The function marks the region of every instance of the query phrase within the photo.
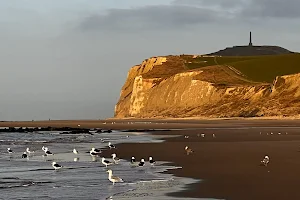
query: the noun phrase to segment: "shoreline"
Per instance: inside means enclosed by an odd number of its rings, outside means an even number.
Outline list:
[[[237,119],[212,119],[208,120],[204,119],[203,120],[195,119],[165,119],[161,120],[145,119],[139,119],[125,120],[118,119],[114,120],[65,120],[31,121],[0,121],[0,127],[4,128],[13,127],[48,128],[65,128],[88,129],[118,130],[122,130],[124,131],[129,130],[150,131],[160,129],[158,130],[166,129],[164,130],[173,129],[193,129],[215,127],[223,128],[224,127],[233,127],[254,126],[256,127],[265,126],[265,124],[276,126],[300,126],[300,120],[296,119],[253,119],[249,120]]]
[[[148,123],[133,123],[126,121],[117,123],[103,124],[105,128],[109,127],[113,130],[130,130],[138,132],[138,129],[147,130],[154,135],[165,135],[164,143],[125,143],[117,145],[116,152],[119,158],[128,160],[134,155],[138,161],[144,157],[146,161],[150,155],[157,161],[166,161],[182,167],[182,169],[170,170],[164,173],[172,174],[177,177],[186,177],[201,180],[200,183],[189,185],[184,191],[174,192],[167,194],[173,197],[207,198],[241,200],[289,199],[300,199],[298,188],[300,172],[300,161],[299,157],[300,153],[300,120],[234,120],[196,121],[192,120],[187,122],[166,123],[155,121]],[[54,125],[58,127],[76,127],[79,121],[55,121]],[[98,128],[100,122],[88,121],[80,121],[81,127]],[[260,166],[260,162],[266,154],[270,156],[270,164],[266,167]],[[184,148],[187,144],[195,152],[190,155],[186,155]],[[163,131],[157,130],[153,132],[150,130],[161,129],[182,129]],[[109,150],[102,155],[110,157],[111,151]],[[18,124],[29,125],[29,122],[16,122]],[[179,137],[166,137],[170,135],[179,135]],[[17,126],[16,123],[10,123],[11,126]],[[45,127],[50,123],[44,123]],[[217,137],[212,137],[213,133]],[[200,136],[204,133],[205,137]]]
[[[300,181],[297,177],[300,176],[299,168],[300,166],[299,154],[300,134],[300,127],[291,127],[286,131],[285,127],[274,128],[268,124],[264,126],[253,129],[216,129],[178,130],[152,132],[153,135],[181,135],[178,137],[164,138],[164,143],[128,143],[118,144],[116,151],[119,157],[129,160],[131,156],[135,156],[137,160],[144,158],[148,161],[148,156],[152,156],[156,160],[167,161],[176,166],[181,166],[183,169],[170,170],[164,173],[172,174],[177,177],[183,177],[197,179],[201,181],[198,183],[187,185],[186,190],[169,193],[169,197],[202,198],[243,200],[288,199],[299,199],[300,195],[297,187]],[[261,166],[260,162],[266,154],[270,156],[271,160],[269,166]],[[184,149],[185,145],[189,146],[194,150],[193,154],[186,156]],[[204,132],[206,136],[203,138],[198,134]],[[216,138],[211,137],[214,132]],[[189,136],[188,139],[183,136]]]
[[[176,118],[162,117],[144,118],[125,117],[123,118],[122,118],[115,117],[104,119],[108,121],[119,120],[148,120],[152,121],[159,120],[163,121],[165,120],[169,121],[188,120],[298,120],[300,119],[300,115],[298,116],[276,116],[258,117],[220,117],[222,118],[214,117],[180,117]]]

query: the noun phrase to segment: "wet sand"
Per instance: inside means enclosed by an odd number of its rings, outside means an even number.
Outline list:
[[[197,179],[201,179],[201,183],[190,185],[186,191],[168,194],[172,196],[203,198],[230,199],[236,200],[300,199],[300,195],[298,187],[300,183],[300,129],[288,127],[278,128],[266,128],[266,126],[282,126],[280,122],[267,124],[262,127],[242,129],[246,127],[239,127],[236,129],[205,129],[158,132],[152,134],[182,135],[177,138],[167,138],[165,143],[147,144],[124,144],[118,145],[117,156],[128,159],[134,155],[137,159],[146,158],[151,155],[157,160],[166,160],[184,168],[172,171],[168,172],[180,177],[188,177]],[[266,167],[259,164],[265,155],[270,155],[270,164]],[[194,150],[194,154],[186,155],[184,148],[187,144]],[[201,137],[200,133],[205,133],[205,138]],[[183,136],[189,136],[188,140]],[[211,134],[215,134],[215,139]]]
[[[80,121],[81,125],[88,127],[90,123],[92,128],[103,126],[112,129],[143,129],[172,128],[195,128],[188,130],[181,130],[159,131],[153,132],[153,134],[166,135],[181,135],[180,137],[172,138],[167,138],[164,143],[155,143],[147,144],[143,143],[133,144],[119,144],[116,152],[120,158],[129,159],[134,155],[137,159],[144,158],[148,160],[148,156],[153,156],[155,160],[169,161],[184,168],[170,171],[168,172],[180,177],[188,177],[197,179],[201,179],[201,182],[189,186],[186,191],[169,194],[172,196],[242,200],[254,199],[258,200],[273,199],[300,199],[300,195],[298,187],[300,183],[300,147],[300,121],[296,120],[224,120],[211,121],[193,120],[191,121],[182,121],[170,122],[152,121],[151,124],[128,124],[127,121],[120,121],[117,123],[108,125],[93,121]],[[270,164],[266,167],[260,165],[260,162],[266,154],[270,156]],[[69,126],[78,124],[78,120],[71,123],[56,121],[56,125],[61,126]],[[193,149],[194,153],[187,156],[183,148],[187,145]],[[201,133],[205,133],[205,138],[201,137]],[[7,124],[0,124],[0,126],[7,126]],[[211,134],[215,134],[215,139]],[[108,156],[110,151],[106,151]],[[24,122],[22,126],[27,125]],[[10,124],[11,127],[16,124]],[[190,136],[186,139],[184,136]]]
[[[169,171],[177,176],[201,179],[201,183],[191,186],[192,189],[184,192],[170,194],[175,196],[190,197],[202,197],[224,199],[237,199],[241,200],[252,199],[299,199],[300,195],[298,191],[299,180],[300,156],[299,148],[300,140],[300,135],[295,136],[285,135],[270,136],[270,140],[263,138],[262,141],[257,137],[246,136],[235,136],[229,132],[215,132],[218,138],[214,139],[211,138],[201,139],[195,136],[197,131],[181,131],[185,135],[190,135],[189,140],[183,137],[174,139],[167,139],[166,143],[148,144],[126,144],[118,145],[118,156],[128,158],[133,155],[138,159],[152,155],[157,160],[167,160],[183,167],[182,169]],[[270,164],[266,167],[260,165],[260,161],[266,153],[271,158]],[[184,149],[185,145],[189,145],[194,150],[193,154],[186,156]],[[282,137],[285,141],[281,141],[274,137]],[[173,134],[180,134],[177,130]]]

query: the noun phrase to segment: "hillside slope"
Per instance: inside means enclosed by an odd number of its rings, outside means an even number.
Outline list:
[[[277,55],[293,53],[293,52],[278,46],[236,46],[228,48],[206,55],[223,56],[253,56],[272,55]]]
[[[266,116],[297,116],[300,112],[300,54],[288,54],[277,56],[247,56],[231,57],[209,56],[197,56],[189,55],[158,57],[154,57],[146,60],[140,65],[135,66],[130,69],[126,82],[123,87],[121,92],[120,99],[115,108],[115,117],[119,118],[130,117],[142,118],[189,117],[243,117]]]

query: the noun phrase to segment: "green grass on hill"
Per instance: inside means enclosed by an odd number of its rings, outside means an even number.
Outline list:
[[[223,65],[234,62],[249,60],[258,58],[257,57],[243,56],[237,56],[219,57],[201,57],[193,58],[192,56],[188,55],[181,55],[181,58],[185,61],[185,65],[190,69],[194,69],[208,66],[219,65]]]
[[[279,76],[291,74],[300,73],[300,54],[292,54],[272,56],[263,56],[256,59],[249,60],[232,63],[227,64],[232,66],[247,76],[247,78],[253,81],[261,82],[265,82],[272,83],[277,75]]]
[[[186,67],[190,69],[195,69],[208,66],[219,65],[224,65],[231,66],[235,68],[241,72],[250,80],[257,82],[263,82],[272,83],[276,76],[287,75],[289,74],[300,73],[300,54],[296,53],[294,54],[279,55],[263,56],[241,56],[219,57],[201,57],[193,58],[192,56],[184,55],[179,56],[185,61]]]

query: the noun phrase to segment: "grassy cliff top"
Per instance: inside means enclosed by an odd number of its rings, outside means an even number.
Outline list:
[[[258,83],[271,84],[277,76],[287,75],[291,74],[300,73],[300,53],[295,53],[281,47],[275,46],[235,46],[233,47],[224,49],[214,53],[203,55],[191,55],[167,56],[167,61],[160,65],[155,66],[152,70],[142,75],[145,78],[158,78],[165,79],[179,73],[192,70],[197,70],[201,69],[204,73],[198,77],[199,79],[214,83],[222,83],[239,84],[245,83],[248,84],[256,84]]]
[[[183,55],[181,58],[185,60],[185,65],[190,69],[196,69],[209,66],[226,66],[233,70],[237,70],[237,74],[240,72],[242,76],[243,76],[252,81],[259,82],[272,83],[276,76],[288,75],[289,74],[300,73],[300,53],[294,53],[292,54],[279,55],[263,56],[229,56],[221,57],[215,56],[211,57],[205,56],[196,57]]]

